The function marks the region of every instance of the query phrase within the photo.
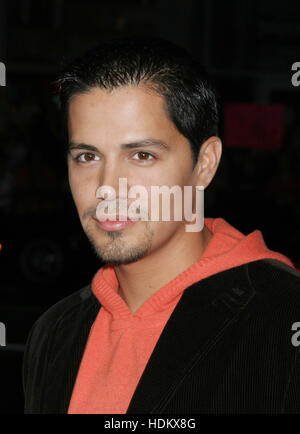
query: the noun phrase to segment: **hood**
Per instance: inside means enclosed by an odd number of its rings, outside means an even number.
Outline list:
[[[278,252],[269,249],[266,245],[260,230],[255,230],[247,235],[245,235],[231,225],[223,218],[204,218],[205,224],[212,233],[213,235],[204,252],[200,260],[206,258],[214,258],[214,262],[215,272],[234,267],[250,262],[262,259],[276,259],[294,268],[292,261],[284,255]]]

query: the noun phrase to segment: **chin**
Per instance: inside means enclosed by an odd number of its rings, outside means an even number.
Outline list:
[[[151,245],[147,244],[140,246],[130,246],[119,243],[115,243],[111,242],[106,249],[103,245],[99,247],[93,242],[93,246],[94,250],[99,258],[105,263],[115,265],[123,265],[135,262],[141,259],[147,255],[150,249]]]

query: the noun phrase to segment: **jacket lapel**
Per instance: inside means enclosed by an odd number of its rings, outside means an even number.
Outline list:
[[[162,333],[144,371],[133,396],[127,411],[128,414],[136,414],[159,413],[184,375],[192,366],[194,361],[204,357],[221,337],[242,309],[252,297],[253,291],[248,282],[245,271],[245,266],[240,266],[214,275],[200,281],[186,289],[173,312]]]
[[[63,321],[63,325],[58,324],[55,332],[55,337],[54,344],[49,355],[49,360],[47,369],[49,373],[42,402],[42,413],[59,414],[67,414],[73,389],[90,330],[95,320],[101,306],[99,302],[92,292],[89,285],[85,291],[81,293],[81,298],[76,306],[64,315]]]

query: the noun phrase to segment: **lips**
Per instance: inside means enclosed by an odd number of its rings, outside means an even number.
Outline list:
[[[128,217],[122,216],[124,220],[120,220],[120,216],[116,216],[116,219],[112,220],[109,220],[108,215],[105,221],[99,221],[98,219],[94,218],[94,219],[99,227],[104,230],[109,231],[116,231],[124,229],[129,227],[136,223],[139,219],[129,219]]]
[[[127,216],[118,216],[120,215],[113,216],[105,215],[106,219],[105,220],[101,220],[95,219],[100,222],[107,221],[114,222],[118,221],[122,222],[127,221],[136,221],[140,219],[134,219],[130,218]]]
[[[139,219],[132,219],[127,216],[121,216],[117,215],[116,217],[116,221],[136,221]]]

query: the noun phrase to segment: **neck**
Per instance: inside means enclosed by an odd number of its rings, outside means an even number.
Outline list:
[[[178,238],[178,235],[165,246],[137,261],[129,264],[116,266],[115,270],[119,283],[118,293],[126,303],[133,315],[144,303],[149,298],[161,288],[172,280],[200,259],[207,245],[212,237],[212,234],[204,224],[203,231],[194,233],[185,233]]]

